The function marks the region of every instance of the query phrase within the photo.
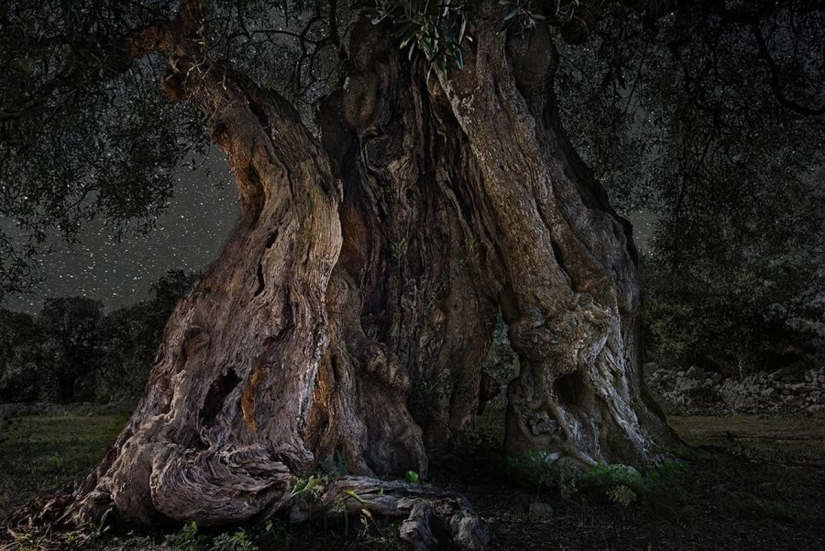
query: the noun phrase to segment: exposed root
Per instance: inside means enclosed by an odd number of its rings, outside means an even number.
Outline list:
[[[487,534],[483,523],[468,501],[460,495],[442,493],[416,485],[398,481],[384,481],[367,477],[345,477],[333,482],[325,488],[314,503],[310,500],[298,500],[292,504],[288,514],[291,522],[307,520],[312,516],[323,515],[360,514],[366,511],[372,516],[404,519],[400,531],[401,539],[409,543],[412,549],[421,551],[440,548],[449,543],[457,545],[463,549],[476,550],[484,549],[487,542]]]
[[[372,518],[381,517],[400,520],[400,538],[416,551],[433,550],[456,546],[462,549],[474,551],[485,549],[488,539],[486,527],[467,499],[459,495],[397,480],[383,480],[367,477],[348,476],[331,480],[325,477],[315,476],[306,479],[292,477],[287,492],[273,500],[268,510],[253,520],[276,516],[284,517],[291,525],[351,515],[366,515]],[[114,521],[116,514],[111,496],[98,496],[91,505],[88,499],[83,502],[84,508],[94,507],[96,511],[84,510],[83,518],[90,519],[86,526],[73,524],[66,513],[78,507],[73,497],[63,492],[30,503],[12,516],[7,532],[14,542],[2,547],[3,551],[17,549],[20,542],[35,541],[44,549],[59,549],[67,534],[76,539],[85,527],[92,527],[99,531]],[[224,515],[228,502],[225,494],[216,505]]]

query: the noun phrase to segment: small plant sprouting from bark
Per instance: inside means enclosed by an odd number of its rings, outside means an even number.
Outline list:
[[[477,260],[479,256],[479,252],[480,242],[478,238],[474,237],[465,240],[465,255],[458,259],[458,267],[461,269],[468,265],[472,261]]]
[[[407,251],[407,239],[401,239],[391,245],[391,248],[393,259],[398,262],[404,257]]]
[[[463,41],[472,42],[472,37],[467,34],[468,17],[462,3],[454,3],[450,0],[439,2],[428,0],[401,1],[397,0],[377,0],[373,22],[377,24],[386,19],[394,22],[398,29],[396,35],[399,40],[399,47],[407,51],[407,56],[410,61],[417,52],[421,52],[430,65],[445,71],[452,66],[460,70],[464,68],[464,50],[462,45]]]
[[[412,470],[410,470],[405,473],[405,477],[406,481],[417,485],[421,484],[420,478],[417,472]]]
[[[310,493],[314,490],[322,492],[327,481],[324,477],[315,476],[311,476],[306,479],[297,479],[289,495],[293,498],[305,494]]]
[[[354,491],[350,489],[343,491],[345,495],[350,497],[356,501],[361,505],[367,505],[367,502],[363,499]]]
[[[300,504],[301,508],[308,512],[310,520],[312,518],[317,507],[320,504],[322,496],[326,489],[329,482],[329,478],[325,476],[317,476],[313,475],[305,479],[297,479],[294,484],[290,492],[290,496],[295,504]]]

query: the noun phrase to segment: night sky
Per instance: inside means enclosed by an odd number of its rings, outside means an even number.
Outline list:
[[[213,172],[208,177],[203,169],[181,175],[169,207],[161,217],[155,230],[144,236],[128,235],[118,243],[100,221],[90,224],[80,236],[80,243],[71,248],[56,240],[53,253],[40,255],[38,262],[46,279],[37,289],[37,295],[19,296],[10,295],[3,308],[38,313],[45,297],[81,296],[101,301],[109,311],[149,298],[149,287],[170,269],[198,270],[212,260],[234,226],[238,216],[236,189],[229,174],[225,159],[214,149],[205,166]]]
[[[203,165],[212,172],[209,176],[204,169],[181,175],[173,198],[155,230],[146,235],[129,235],[118,243],[101,222],[93,222],[80,236],[80,243],[71,248],[58,241],[53,242],[54,252],[40,256],[38,262],[46,279],[37,289],[37,293],[25,296],[10,296],[2,307],[34,314],[40,311],[44,298],[81,296],[101,301],[109,311],[136,303],[149,297],[150,286],[171,269],[198,270],[204,267],[214,258],[238,218],[237,195],[225,159],[214,147],[211,156]],[[646,251],[650,224],[655,219],[651,214],[635,213],[629,216],[634,225],[636,244]]]

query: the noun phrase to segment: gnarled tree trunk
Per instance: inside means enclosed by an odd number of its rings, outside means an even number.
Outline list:
[[[222,251],[171,318],[145,396],[104,463],[77,492],[65,518],[79,523],[113,507],[124,517],[146,522],[170,519],[216,524],[253,518],[292,508],[295,519],[302,516],[291,487],[329,456],[343,460],[350,474],[327,492],[359,491],[373,509],[386,514],[429,516],[408,497],[421,494],[405,485],[385,483],[386,495],[364,478],[413,470],[426,474],[429,451],[450,443],[467,427],[477,409],[482,364],[499,310],[504,314],[522,369],[507,391],[506,450],[512,454],[543,450],[550,457],[587,466],[601,461],[639,464],[654,458],[656,445],[670,442],[673,436],[643,400],[639,367],[639,289],[629,225],[610,209],[603,191],[572,149],[560,122],[551,88],[557,58],[546,27],[524,34],[499,32],[500,17],[480,17],[474,33],[476,48],[463,71],[439,72],[399,55],[389,28],[363,23],[352,33],[348,81],[319,106],[320,144],[306,130],[295,111],[278,95],[263,90],[225,66],[205,60],[193,30],[199,28],[198,2],[185,2],[179,18],[133,44],[134,53],[159,48],[171,56],[167,87],[206,114],[210,133],[227,154],[239,189],[242,219]],[[455,539],[470,549],[483,545],[470,509],[458,502],[448,509]],[[415,519],[407,522],[410,541],[433,544]]]

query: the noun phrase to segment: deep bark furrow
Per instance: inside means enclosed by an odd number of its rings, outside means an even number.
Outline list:
[[[629,390],[639,384],[633,363],[626,353],[635,347],[632,327],[639,303],[635,272],[624,241],[616,238],[615,221],[607,211],[587,209],[577,186],[570,181],[561,162],[551,152],[566,140],[562,129],[545,126],[539,114],[554,107],[548,79],[540,79],[534,71],[529,82],[517,82],[520,92],[500,76],[529,55],[537,56],[531,44],[524,46],[517,59],[505,60],[502,34],[479,33],[477,57],[456,77],[440,78],[482,171],[485,190],[502,225],[503,254],[517,303],[518,317],[509,319],[511,342],[521,358],[522,374],[510,385],[507,442],[512,451],[557,450],[557,456],[569,456],[586,464],[618,457],[634,462],[649,456],[653,436],[660,437],[662,423],[647,411],[647,406]],[[558,274],[544,281],[521,274],[541,263],[550,267],[545,271]],[[575,375],[581,383],[582,393],[563,391],[564,379]],[[510,146],[498,140],[499,134],[516,138]],[[518,197],[536,197],[536,202],[518,201]],[[591,416],[595,410],[600,412],[598,422]],[[548,63],[542,70],[552,72]]]
[[[250,109],[240,80],[226,87],[208,72],[196,82],[190,96],[202,109],[219,101],[229,104],[215,120],[213,133],[226,152],[240,189],[243,221],[192,294],[174,313],[153,379],[169,380],[174,392],[168,405],[147,396],[130,424],[129,436],[119,443],[119,456],[95,479],[96,495],[109,493],[123,516],[144,520],[159,516],[210,523],[247,519],[282,498],[294,474],[308,471],[315,458],[302,439],[318,369],[329,341],[324,295],[340,246],[336,187],[316,145],[290,112],[278,119],[271,107],[264,120]],[[81,500],[76,508],[79,517],[94,515]],[[277,119],[279,131],[271,132],[260,124]],[[299,175],[300,183],[286,186],[284,180]],[[260,94],[253,87],[247,94]]]
[[[496,387],[481,370],[499,310],[509,326],[510,340],[519,356],[520,372],[509,384],[505,443],[510,454],[543,451],[548,458],[584,465],[617,460],[640,463],[651,458],[651,444],[670,438],[664,423],[643,402],[639,388],[639,295],[631,236],[607,203],[605,194],[572,149],[559,120],[551,85],[556,57],[546,27],[524,37],[500,32],[497,25],[475,29],[475,50],[463,71],[428,79],[425,62],[410,62],[395,49],[390,27],[362,22],[354,29],[347,80],[319,106],[320,144],[304,127],[294,109],[280,96],[262,89],[227,66],[205,59],[200,44],[179,35],[170,71],[182,95],[207,117],[210,133],[226,154],[239,191],[241,220],[217,258],[170,318],[145,396],[105,462],[79,489],[67,517],[77,523],[98,517],[111,505],[124,517],[145,522],[167,519],[215,524],[282,513],[294,520],[306,520],[309,506],[331,513],[366,510],[405,519],[401,533],[416,549],[435,546],[432,524],[440,522],[458,545],[476,550],[485,544],[479,519],[462,500],[416,489],[401,483],[349,477],[330,483],[310,504],[299,483],[330,461],[356,476],[393,475],[412,469],[425,477],[432,452],[459,441]]]

